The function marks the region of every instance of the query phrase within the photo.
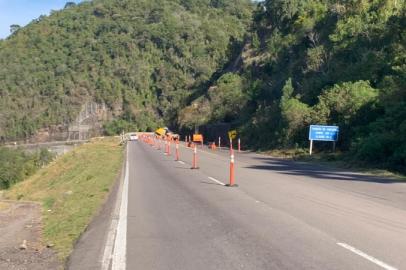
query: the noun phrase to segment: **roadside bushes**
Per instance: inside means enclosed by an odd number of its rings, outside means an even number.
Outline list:
[[[386,110],[383,116],[367,126],[366,131],[368,135],[359,140],[353,147],[352,150],[356,158],[384,167],[388,167],[401,172],[406,172],[406,103],[402,101],[398,106],[394,106]]]
[[[378,101],[378,90],[371,87],[369,82],[365,81],[347,82],[337,84],[324,90],[318,97],[318,101],[315,105],[311,106],[301,101],[301,95],[294,95],[295,90],[292,84],[290,77],[286,82],[282,90],[282,96],[279,101],[280,117],[281,121],[280,132],[282,146],[291,146],[297,143],[307,142],[307,133],[309,125],[314,124],[321,124],[338,125],[340,128],[340,143],[343,148],[348,149],[354,133],[353,126],[365,126],[364,120],[372,116]],[[375,119],[367,119],[370,121]]]
[[[42,149],[37,151],[33,153],[27,153],[20,149],[12,149],[4,147],[0,147],[0,189],[7,189],[16,183],[23,180],[37,171],[38,169],[47,164],[54,158],[54,154],[53,154],[46,149]]]
[[[291,79],[288,79],[283,87],[280,102],[280,117],[282,121],[279,129],[280,147],[291,147],[298,143],[305,144],[307,140],[308,125],[313,124],[339,125],[340,129],[340,136],[339,145],[341,150],[350,150],[348,155],[351,161],[358,163],[372,164],[377,167],[386,168],[406,173],[406,102],[395,103],[391,105],[383,104],[380,98],[378,89],[372,87],[368,81],[344,82],[333,86],[323,91],[318,98],[318,103],[311,107],[301,101],[299,95],[293,96],[294,90]]]

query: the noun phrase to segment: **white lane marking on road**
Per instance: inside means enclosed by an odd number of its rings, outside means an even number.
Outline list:
[[[117,224],[118,224],[118,220],[117,218],[113,218],[113,219],[110,226],[109,231],[107,238],[106,244],[105,245],[105,249],[103,255],[101,270],[109,270],[112,257],[115,236]]]
[[[185,162],[182,161],[178,161],[180,164],[185,165]]]
[[[128,156],[129,152],[129,148],[127,148],[127,153],[126,168],[124,182],[120,211],[118,224],[116,237],[115,241],[113,257],[112,262],[112,270],[126,270],[126,254],[127,242],[126,244],[127,236],[127,219],[128,197],[129,175],[129,160]]]
[[[104,251],[102,261],[101,269],[104,270],[109,270],[112,258],[113,251],[116,233],[117,226],[118,224],[120,207],[121,203],[121,199],[117,199],[115,205],[113,212],[113,216],[111,222],[108,232]],[[118,191],[118,195],[122,193],[122,185],[121,184]]]
[[[207,178],[221,185],[225,186],[225,184],[218,180],[212,177],[209,177]]]
[[[336,244],[360,256],[383,268],[383,269],[390,270],[398,270],[398,269],[387,264],[361,251],[345,243],[338,243]]]

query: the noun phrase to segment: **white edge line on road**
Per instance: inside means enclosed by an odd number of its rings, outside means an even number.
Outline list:
[[[115,206],[113,211],[111,223],[109,228],[107,237],[104,250],[103,257],[101,263],[101,270],[109,270],[113,251],[116,233],[117,225],[118,227],[119,214],[121,202],[121,198],[118,197],[116,201]],[[122,194],[122,185],[120,185],[118,190],[118,194]]]
[[[114,249],[112,259],[112,270],[126,270],[126,254],[127,242],[126,244],[127,236],[127,219],[128,197],[129,175],[129,145],[127,148],[127,154],[126,167],[122,197],[120,209],[119,219],[118,221],[117,232],[115,240]]]
[[[185,162],[182,161],[178,161],[180,164],[185,165]]]
[[[217,183],[218,184],[223,185],[221,186],[225,186],[225,184],[218,180],[212,177],[209,177],[207,178]]]
[[[111,222],[104,251],[103,256],[101,269],[104,270],[109,270],[110,265],[112,257],[115,235],[118,222],[118,218],[114,217]]]
[[[349,245],[345,243],[338,243],[336,244],[360,256],[381,267],[384,269],[389,270],[398,270],[398,269],[387,264],[365,253],[360,250]]]

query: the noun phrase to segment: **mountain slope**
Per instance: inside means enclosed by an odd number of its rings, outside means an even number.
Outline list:
[[[108,110],[106,114],[111,121],[104,126],[108,134],[129,130],[150,130],[162,123],[187,132],[201,125],[206,132],[211,126],[221,123],[224,133],[227,128],[236,128],[252,148],[306,148],[308,143],[307,134],[309,124],[327,124],[340,126],[340,139],[337,145],[338,150],[348,153],[351,161],[360,161],[404,171],[406,167],[406,3],[398,0],[267,0],[254,5],[248,0],[133,0],[97,0],[77,5],[68,5],[64,10],[39,19],[28,26],[17,31],[8,39],[0,42],[0,135],[3,140],[28,138],[40,128],[57,126],[62,131],[75,119],[83,105],[95,102]],[[330,149],[330,145],[318,143],[315,149]],[[209,131],[205,138],[212,140]]]
[[[41,17],[16,32],[6,40],[0,42],[0,135],[3,140],[11,140],[31,137],[39,128],[57,125],[64,127],[74,120],[83,104],[89,101],[106,104],[110,112],[111,119],[122,118],[134,128],[145,129],[154,127],[163,122],[172,124],[176,122],[178,108],[185,105],[189,96],[217,70],[226,64],[234,46],[242,42],[251,14],[251,3],[247,0],[230,1],[222,0],[168,0],[164,1],[154,0],[96,0],[78,5],[68,4],[63,11],[54,12],[48,17]]]
[[[402,171],[406,170],[406,7],[405,1],[387,0],[360,1],[312,0],[267,0],[259,4],[254,13],[250,42],[246,45],[242,55],[243,63],[242,67],[221,77],[212,87],[181,112],[180,123],[189,128],[195,124],[208,126],[223,121],[227,122],[241,134],[252,147],[263,149],[276,148],[308,148],[307,136],[309,124],[339,125],[340,131],[339,150],[347,152],[351,161],[365,162]],[[329,144],[317,143],[317,149],[332,149]]]

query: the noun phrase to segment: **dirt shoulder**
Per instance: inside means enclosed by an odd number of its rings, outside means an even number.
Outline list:
[[[0,269],[31,270],[56,269],[62,269],[62,265],[52,248],[47,248],[46,244],[42,242],[41,208],[39,204],[34,203],[5,201],[0,201]]]

